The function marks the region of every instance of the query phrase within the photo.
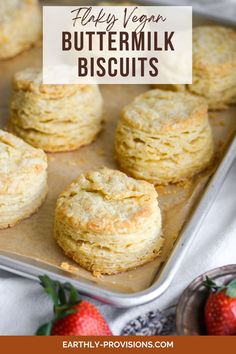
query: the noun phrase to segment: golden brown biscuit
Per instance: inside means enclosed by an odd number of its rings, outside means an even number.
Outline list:
[[[193,34],[193,72],[194,72],[192,85],[188,85],[188,89],[194,94],[203,96],[206,98],[211,109],[225,109],[230,104],[236,103],[236,32],[231,29],[218,26],[204,26],[194,29]]]
[[[162,89],[167,89],[175,91],[189,91],[194,94],[206,98],[210,110],[219,110],[226,109],[228,105],[236,103],[236,33],[234,30],[220,26],[202,26],[193,29],[193,81],[191,85],[153,85],[154,87]]]
[[[96,171],[88,172],[79,176],[58,198],[55,215],[55,238],[64,252],[81,266],[93,272],[104,274],[113,274],[134,268],[152,260],[159,254],[163,240],[161,236],[161,216],[156,193],[154,186],[144,181],[137,181],[118,171],[105,168]]]
[[[32,147],[13,135],[0,130],[0,207],[0,229],[6,228],[14,225],[19,221],[31,215],[40,207],[46,196],[47,190],[47,159],[46,155],[43,151]]]
[[[211,129],[208,120],[206,101],[202,98],[194,96],[188,93],[166,91],[155,89],[147,92],[141,95],[123,109],[120,120],[117,127],[115,147],[117,159],[122,169],[127,173],[136,178],[144,179],[155,184],[165,184],[178,182],[186,179],[203,170],[209,163],[213,154],[213,142]]]
[[[41,148],[46,151],[52,152],[56,152],[73,150],[90,143],[94,140],[101,129],[102,105],[102,98],[99,89],[97,85],[42,85],[42,75],[40,69],[27,69],[20,72],[15,75],[13,84],[14,90],[10,108],[10,115],[9,130],[22,138],[33,146]]]
[[[10,58],[18,54],[32,46],[36,41],[40,39],[41,35],[41,12],[38,0],[2,0],[0,3],[0,59]]]

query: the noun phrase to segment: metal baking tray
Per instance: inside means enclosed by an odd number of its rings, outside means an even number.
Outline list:
[[[144,304],[162,295],[168,288],[176,274],[186,254],[190,248],[193,241],[197,236],[198,231],[202,223],[214,201],[233,162],[236,156],[236,138],[234,137],[231,142],[220,163],[216,171],[209,181],[204,190],[204,192],[184,226],[180,234],[177,239],[169,257],[155,276],[151,286],[141,291],[130,293],[124,293],[107,289],[95,284],[91,281],[84,278],[75,279],[61,269],[47,264],[39,260],[35,260],[5,251],[0,251],[0,269],[8,271],[24,277],[38,281],[38,275],[42,274],[46,274],[55,279],[64,282],[70,281],[80,292],[94,298],[109,304],[119,307],[129,307]],[[197,21],[205,22],[203,16],[198,16]]]
[[[144,304],[156,298],[165,292],[171,283],[192,243],[195,238],[202,223],[209,211],[219,191],[236,156],[236,137],[234,137],[224,157],[217,170],[211,179],[197,207],[193,213],[189,221],[183,229],[169,258],[158,275],[152,286],[143,291],[132,294],[123,294],[100,288],[85,280],[79,280],[69,279],[71,283],[83,293],[103,302],[120,307],[129,307]],[[60,273],[57,268],[51,267],[36,261],[29,260],[23,257],[17,256],[13,259],[9,254],[0,252],[0,268],[7,271],[38,281],[38,275],[44,273],[57,280],[66,282],[69,278],[64,275],[63,271]]]

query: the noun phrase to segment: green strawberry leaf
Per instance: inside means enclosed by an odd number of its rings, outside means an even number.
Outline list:
[[[40,282],[44,289],[47,294],[52,298],[54,305],[54,316],[51,322],[40,327],[37,332],[37,335],[50,335],[53,325],[56,321],[69,315],[76,313],[78,311],[72,307],[80,302],[80,298],[78,293],[76,289],[72,284],[68,283],[63,284],[58,281],[54,281],[46,275],[42,275],[44,276],[39,276]]]
[[[59,300],[61,305],[65,305],[67,302],[67,300],[65,290],[62,284],[60,283],[58,283],[58,294]]]
[[[54,323],[50,322],[46,324],[45,324],[40,327],[39,328],[36,333],[36,335],[41,336],[50,336],[51,334],[53,324]]]
[[[233,279],[227,286],[226,295],[232,298],[236,298],[236,279]]]
[[[76,313],[77,312],[76,310],[72,308],[69,308],[62,311],[58,311],[55,315],[54,318],[54,322],[60,319],[64,318],[68,316]]]
[[[206,277],[204,281],[203,280],[203,285],[207,288],[213,290],[218,290],[219,288],[219,287],[212,279],[207,276]]]
[[[54,316],[53,320],[57,320],[56,321],[60,318],[70,315],[76,312],[76,310],[72,308],[70,304],[64,304],[66,305],[62,305],[54,306]]]
[[[78,292],[75,287],[71,284],[70,283],[66,283],[65,286],[67,286],[69,293],[68,303],[72,306],[76,304],[80,301],[80,298]]]
[[[39,276],[40,282],[40,283],[43,287],[45,291],[52,299],[54,304],[57,305],[59,301],[57,291],[58,293],[58,289],[57,282],[55,282],[52,280],[46,275],[42,276]]]

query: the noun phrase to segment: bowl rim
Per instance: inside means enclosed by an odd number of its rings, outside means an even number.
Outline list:
[[[183,310],[186,306],[188,302],[189,298],[187,295],[188,294],[190,290],[195,291],[200,288],[201,284],[206,277],[207,276],[213,279],[221,278],[222,277],[227,275],[231,275],[231,274],[236,276],[236,264],[228,264],[230,265],[226,265],[214,268],[208,271],[207,271],[193,279],[190,283],[185,289],[181,295],[177,304],[176,311],[176,329],[177,335],[183,335],[181,336],[187,335],[189,334],[185,334],[183,330]]]

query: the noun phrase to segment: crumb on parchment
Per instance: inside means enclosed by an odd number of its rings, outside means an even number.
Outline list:
[[[74,273],[77,273],[78,271],[78,269],[74,266],[73,266],[66,262],[62,262],[60,265],[60,267],[64,270]]]
[[[78,268],[66,262],[62,262],[60,265],[60,267],[64,270],[74,274],[78,274],[79,266]],[[94,271],[93,270],[92,275],[97,278],[102,278],[102,274],[99,272]]]
[[[102,278],[103,276],[100,272],[96,271],[93,271],[92,273],[94,277],[98,278]]]

